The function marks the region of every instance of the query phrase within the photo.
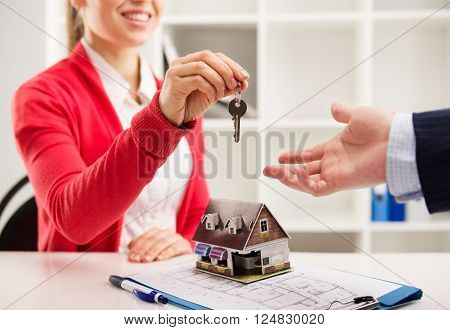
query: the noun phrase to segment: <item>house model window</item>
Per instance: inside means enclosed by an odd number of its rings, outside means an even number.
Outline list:
[[[267,233],[268,231],[268,220],[266,219],[261,219],[260,222],[260,229],[261,233]]]

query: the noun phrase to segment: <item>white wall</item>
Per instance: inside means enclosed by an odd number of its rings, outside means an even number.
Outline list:
[[[25,174],[25,170],[21,160],[17,153],[12,135],[11,112],[11,99],[14,92],[20,85],[32,76],[45,68],[45,35],[30,23],[0,3],[0,43],[1,47],[0,56],[0,151],[1,158],[0,185],[0,196],[4,195],[9,188]],[[37,25],[43,28],[45,27],[45,13],[44,0],[3,0],[6,4]]]

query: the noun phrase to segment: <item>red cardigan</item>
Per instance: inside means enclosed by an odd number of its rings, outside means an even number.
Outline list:
[[[187,129],[180,129],[170,124],[160,111],[157,92],[150,104],[134,117],[130,128],[123,131],[115,111],[102,86],[99,75],[89,60],[80,42],[71,55],[22,85],[15,94],[13,105],[13,120],[16,142],[27,169],[35,194],[38,210],[38,247],[40,251],[118,251],[124,214],[146,185],[150,183],[156,171],[173,151],[184,136],[188,139],[193,159],[193,170],[180,208],[177,214],[177,232],[190,241],[209,199],[209,195],[203,173],[203,162],[204,144],[200,120],[188,123]],[[158,80],[158,90],[163,85]],[[150,213],[152,205],[148,205]]]

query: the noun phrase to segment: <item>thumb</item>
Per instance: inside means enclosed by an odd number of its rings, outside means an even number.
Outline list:
[[[355,108],[353,107],[348,106],[335,102],[333,102],[331,106],[331,112],[333,117],[337,122],[344,123],[348,123],[353,115]]]

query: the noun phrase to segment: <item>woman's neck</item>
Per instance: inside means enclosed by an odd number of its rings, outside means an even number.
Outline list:
[[[132,92],[137,92],[140,82],[139,57],[136,48],[119,48],[91,33],[86,33],[85,38],[91,47],[98,53],[130,84],[130,88]]]

